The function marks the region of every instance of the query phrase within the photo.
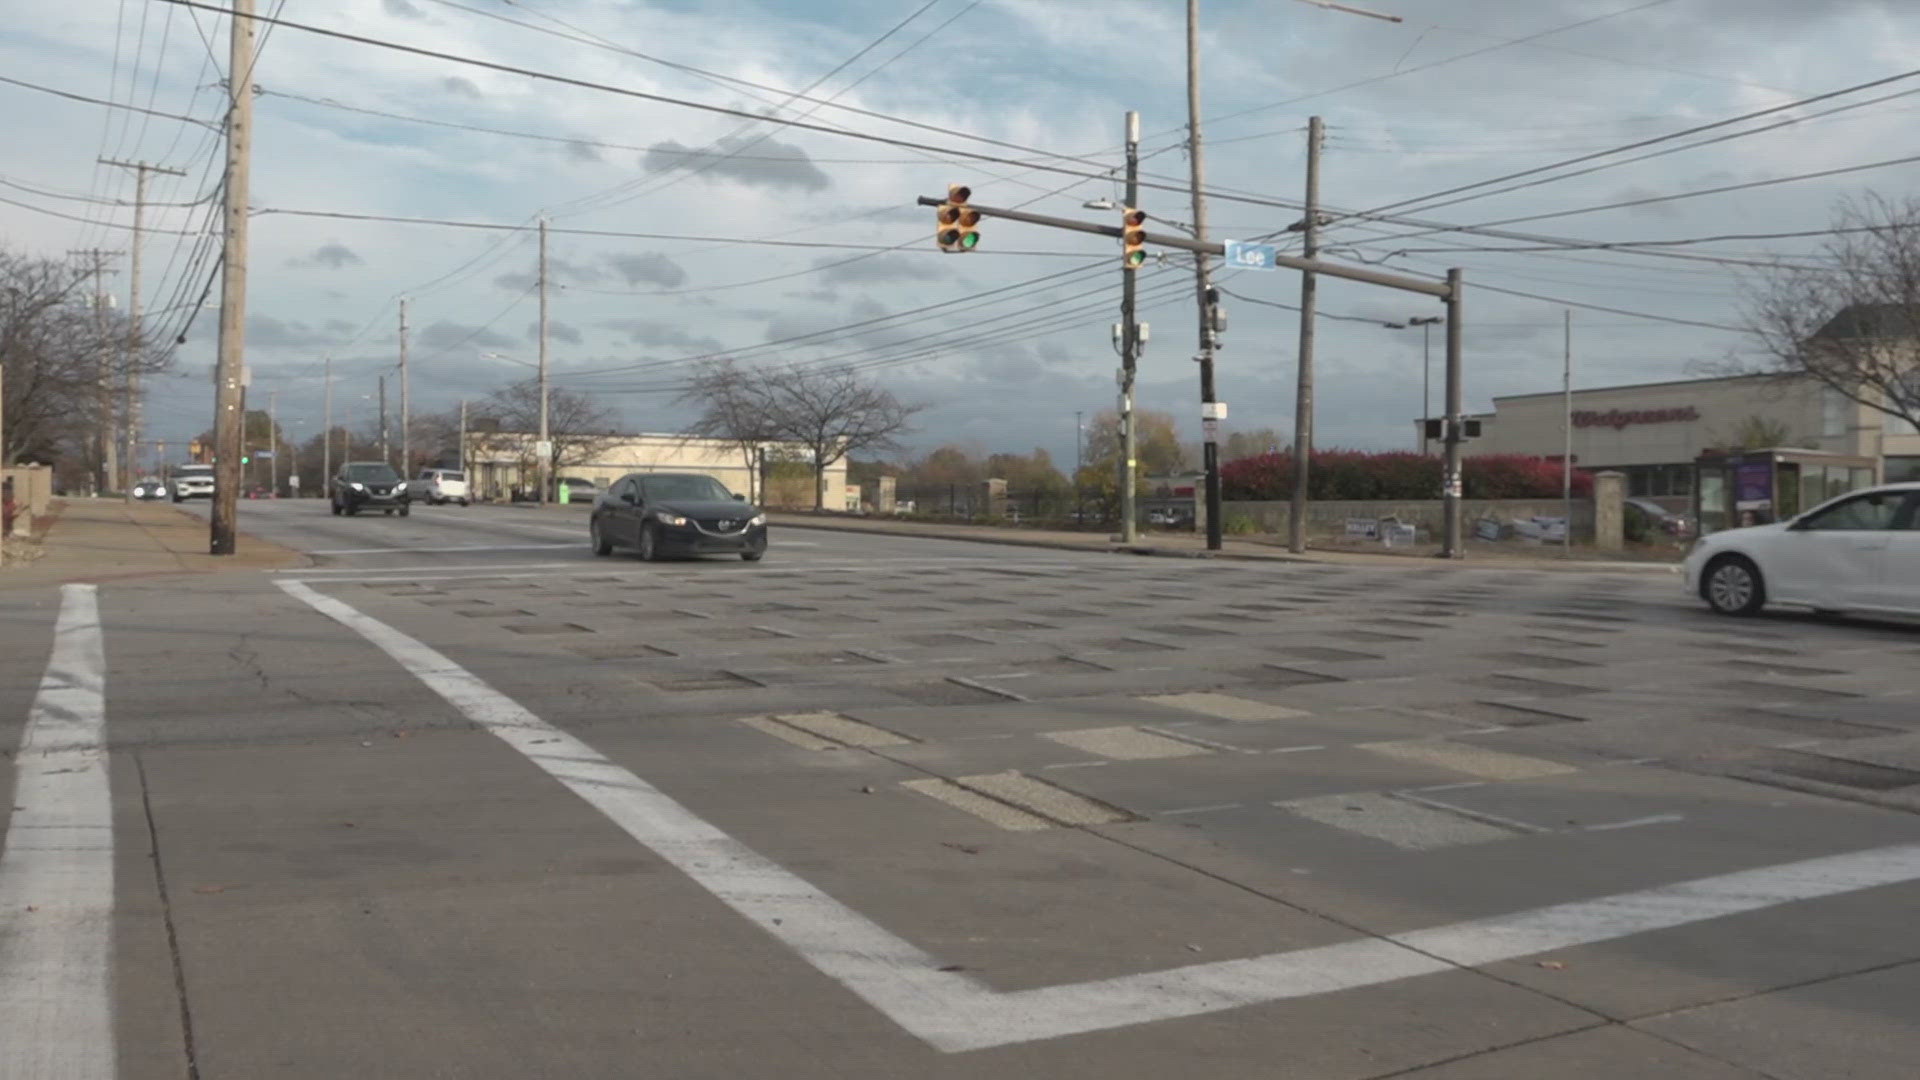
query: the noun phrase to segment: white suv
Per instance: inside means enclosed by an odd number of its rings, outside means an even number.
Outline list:
[[[174,468],[171,485],[173,502],[178,503],[190,498],[212,498],[214,494],[214,479],[213,466],[208,464],[184,464]]]
[[[463,507],[469,505],[469,492],[465,474],[459,470],[429,468],[423,470],[415,481],[408,483],[408,490],[430,504],[437,505],[456,501]]]

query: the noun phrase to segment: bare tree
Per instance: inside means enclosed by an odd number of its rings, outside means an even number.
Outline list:
[[[1811,378],[1848,399],[1920,427],[1920,197],[1895,201],[1876,195],[1842,201],[1835,215],[1833,232],[1816,256],[1778,261],[1750,282],[1747,325],[1761,342],[1766,356],[1756,364],[1737,365],[1743,373]]]
[[[560,468],[590,462],[623,438],[614,430],[612,411],[596,406],[587,395],[550,387],[548,395],[548,428],[551,451],[549,475],[557,478]],[[509,438],[522,457],[522,476],[534,471],[533,443],[525,435],[539,431],[540,399],[538,380],[528,379],[495,391],[473,410],[472,416],[498,421],[498,433],[482,437],[505,449]]]
[[[861,451],[895,448],[895,437],[907,431],[910,418],[925,406],[901,404],[891,393],[879,388],[851,369],[796,366],[780,368],[745,368],[727,359],[698,368],[681,400],[699,404],[703,412],[688,429],[690,436],[723,439],[739,447],[751,467],[754,454],[770,442],[783,441],[802,446],[814,475],[814,509],[824,509],[827,472],[839,459]]]
[[[0,365],[4,365],[4,446],[0,446],[0,462],[12,462],[27,456],[60,457],[69,452],[85,459],[102,415],[101,385],[118,386],[129,370],[152,373],[164,370],[170,361],[165,349],[149,348],[130,356],[126,349],[128,331],[123,317],[92,310],[82,300],[88,276],[56,261],[0,250]]]
[[[782,436],[774,420],[771,387],[759,371],[742,370],[731,358],[700,363],[689,380],[688,388],[676,399],[678,403],[698,405],[702,412],[683,430],[686,440],[707,439],[729,443],[740,452],[750,478],[749,500],[763,497],[752,488],[757,478],[756,459],[766,444]]]

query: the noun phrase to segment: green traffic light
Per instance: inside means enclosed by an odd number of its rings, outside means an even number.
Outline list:
[[[970,250],[974,249],[977,245],[979,240],[979,235],[975,232],[964,232],[960,239],[960,245],[963,249]]]
[[[1146,252],[1143,250],[1134,250],[1126,253],[1126,257],[1127,265],[1135,267],[1143,265],[1146,260]]]

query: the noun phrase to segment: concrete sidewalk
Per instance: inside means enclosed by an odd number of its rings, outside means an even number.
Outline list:
[[[908,521],[893,519],[769,512],[769,524],[779,527],[859,532],[1067,550],[1127,553],[1147,556],[1293,562],[1380,567],[1384,569],[1422,569],[1436,566],[1533,570],[1569,570],[1639,574],[1677,572],[1678,562],[1569,559],[1501,550],[1469,542],[1466,559],[1442,560],[1411,553],[1401,554],[1321,550],[1295,554],[1273,542],[1226,537],[1220,552],[1207,551],[1203,537],[1168,533],[1143,534],[1137,544],[1125,545],[1102,533]]]
[[[92,582],[183,573],[209,573],[230,570],[263,570],[307,565],[309,560],[299,552],[241,533],[235,555],[220,557],[209,555],[207,523],[162,503],[126,503],[120,500],[76,498],[58,501],[47,516],[45,532],[36,538],[37,556],[28,561],[9,560],[0,570],[0,589],[19,589],[75,582]]]

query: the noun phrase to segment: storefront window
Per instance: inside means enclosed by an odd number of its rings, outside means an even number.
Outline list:
[[[1920,457],[1890,457],[1884,460],[1885,481],[1889,483],[1920,481]]]

